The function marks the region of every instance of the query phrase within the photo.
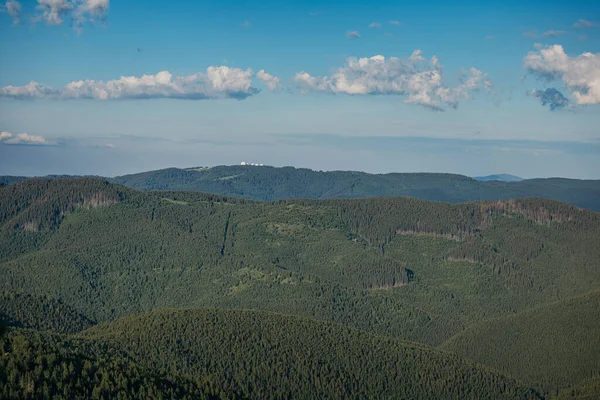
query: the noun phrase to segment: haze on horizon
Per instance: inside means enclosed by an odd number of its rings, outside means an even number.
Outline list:
[[[277,166],[289,165],[320,170],[355,170],[369,172],[444,172],[475,176],[506,173],[526,178],[558,176],[599,180],[600,174],[600,4],[588,1],[509,1],[402,4],[386,0],[376,2],[336,1],[288,4],[272,1],[145,2],[99,0],[17,1],[0,1],[0,97],[0,175],[90,174],[112,176],[163,168],[238,164],[243,160]]]

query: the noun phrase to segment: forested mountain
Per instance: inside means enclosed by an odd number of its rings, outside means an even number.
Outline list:
[[[600,366],[592,362],[598,324],[584,322],[593,317],[594,303],[580,302],[600,287],[600,214],[548,199],[524,199],[451,204],[404,197],[364,199],[284,200],[268,203],[196,192],[170,191],[141,192],[96,178],[74,179],[30,179],[0,187],[0,319],[14,327],[8,338],[31,335],[61,338],[52,352],[65,355],[61,340],[77,340],[121,354],[135,368],[123,376],[146,376],[149,381],[164,380],[177,392],[261,398],[273,379],[284,397],[295,391],[320,390],[324,397],[379,397],[393,386],[403,388],[389,397],[496,398],[502,394],[515,397],[546,396],[565,390],[590,391],[594,384],[582,380],[600,375]],[[538,320],[546,335],[531,334],[530,340],[513,341],[501,358],[487,357],[515,332],[536,331],[527,321]],[[540,367],[546,350],[560,343],[557,361]],[[571,301],[578,305],[579,314],[559,308]],[[485,350],[489,334],[494,333],[498,346]],[[426,346],[438,346],[459,356],[437,352]],[[573,319],[581,322],[567,341]],[[403,365],[403,372],[387,373],[393,365]],[[232,372],[243,367],[249,372],[236,378]],[[90,390],[85,377],[76,390]],[[548,371],[547,379],[537,379],[536,371]],[[470,363],[469,357],[493,369]],[[35,367],[37,362],[10,369]],[[448,382],[443,388],[430,382]],[[327,343],[327,335],[340,338]],[[223,340],[223,348],[212,340]],[[510,377],[503,379],[494,369]],[[561,367],[571,372],[560,375]]]

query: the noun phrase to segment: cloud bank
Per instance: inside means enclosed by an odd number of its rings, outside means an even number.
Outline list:
[[[212,66],[205,71],[185,76],[173,76],[169,71],[162,71],[154,75],[144,75],[140,77],[131,76],[105,82],[92,80],[74,81],[60,88],[55,88],[43,85],[33,81],[24,86],[7,86],[0,89],[0,97],[5,97],[17,99],[50,99],[54,100],[85,99],[110,100],[121,99],[143,99],[164,98],[185,99],[194,100],[231,98],[241,100],[259,93],[259,89],[252,86],[253,71],[249,69],[244,70],[225,66],[216,67]],[[264,82],[269,89],[274,90],[279,86],[279,78],[271,75],[262,70],[257,74],[257,78]]]
[[[52,141],[48,141],[45,137],[34,135],[30,135],[26,133],[22,133],[14,135],[10,132],[2,131],[0,134],[0,142],[7,145],[41,145],[50,146],[58,144]]]
[[[524,67],[527,69],[528,73],[548,81],[562,80],[566,87],[571,91],[571,95],[574,99],[576,104],[582,105],[589,104],[600,104],[600,53],[593,53],[587,52],[575,57],[569,57],[565,52],[561,45],[554,45],[541,48],[538,52],[529,52],[524,59]]]
[[[331,76],[319,77],[314,77],[304,71],[297,73],[293,79],[303,93],[316,92],[335,94],[360,95],[393,95],[406,96],[405,102],[422,105],[435,110],[443,110],[443,106],[457,107],[461,99],[469,100],[471,93],[483,89],[491,91],[492,84],[486,74],[475,68],[471,68],[463,74],[462,79],[456,87],[446,87],[442,81],[442,69],[437,57],[433,56],[429,62],[421,54],[421,50],[415,50],[410,57],[403,59],[394,57],[386,58],[380,55],[367,58],[348,58],[346,65],[336,70]]]

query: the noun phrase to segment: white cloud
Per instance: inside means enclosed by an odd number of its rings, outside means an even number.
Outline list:
[[[577,104],[600,104],[600,53],[593,53],[587,52],[575,57],[569,57],[565,52],[561,45],[546,46],[537,52],[529,52],[524,59],[524,65],[528,72],[549,81],[561,79],[570,91],[572,96]]]
[[[251,21],[247,20],[246,20],[239,26],[246,28],[250,28],[252,25]]]
[[[600,27],[600,24],[589,21],[588,20],[580,19],[573,25],[576,28],[596,28]]]
[[[396,20],[392,20],[391,22],[390,20],[390,24],[398,26],[402,25],[401,24],[400,22]]]
[[[104,21],[108,12],[110,4],[110,0],[37,0],[38,5],[36,6],[37,14],[33,21],[42,21],[49,25],[62,25],[66,19],[73,21],[73,28],[80,33],[85,23],[98,23]]]
[[[280,78],[267,73],[263,70],[260,70],[256,75],[256,77],[264,83],[270,91],[274,91],[278,89],[281,85]]]
[[[368,58],[348,58],[346,65],[336,70],[331,76],[319,77],[314,77],[306,72],[299,72],[293,79],[303,93],[314,92],[355,95],[395,95],[406,96],[405,102],[422,105],[440,111],[445,104],[456,109],[461,99],[469,99],[472,92],[483,89],[491,92],[491,83],[486,74],[473,67],[463,73],[463,79],[457,86],[452,88],[444,86],[442,80],[442,70],[438,58],[434,56],[429,62],[422,56],[420,50],[416,50],[406,59],[391,57],[387,59],[383,56],[379,55]]]
[[[4,5],[0,5],[0,12],[7,12],[11,16],[13,20],[13,24],[19,24],[21,21],[22,5],[19,1],[13,0],[8,0]]]
[[[369,27],[370,28],[381,28],[381,24],[379,23],[374,22],[370,24]]]
[[[131,76],[105,82],[92,80],[74,81],[61,88],[54,88],[42,85],[33,81],[24,86],[7,86],[0,89],[0,97],[5,97],[21,99],[92,99],[107,100],[112,99],[169,98],[190,99],[194,100],[205,99],[231,98],[242,99],[256,94],[260,91],[252,86],[253,71],[249,69],[245,70],[224,66],[214,67],[210,66],[205,73],[200,72],[186,76],[173,76],[169,71],[162,71],[154,75],[144,75],[140,77]]]
[[[346,37],[350,39],[356,39],[361,37],[359,32],[357,31],[349,31],[348,33],[347,31]]]
[[[30,135],[26,133],[22,133],[15,135],[6,131],[2,131],[0,134],[0,142],[9,145],[56,145],[56,142],[49,141],[45,138],[41,136],[34,135]]]

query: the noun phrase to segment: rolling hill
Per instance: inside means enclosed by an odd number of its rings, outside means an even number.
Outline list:
[[[164,343],[164,358],[173,362],[161,377],[172,381],[179,375],[177,363],[189,363],[175,354],[188,345],[167,334],[179,326],[196,326],[195,317],[185,312],[156,310],[213,307],[233,315],[240,309],[254,309],[258,314],[243,314],[245,318],[272,319],[275,312],[326,326],[338,326],[395,343],[403,339],[434,348],[469,331],[478,343],[477,328],[481,323],[532,313],[600,288],[600,214],[547,199],[524,199],[451,204],[404,197],[363,199],[285,200],[268,203],[197,192],[171,191],[142,192],[94,178],[64,179],[32,179],[0,186],[0,319],[16,328],[26,328],[49,334],[85,335],[85,340],[106,342],[133,357],[145,349],[132,347],[137,339],[119,345],[115,331],[131,331],[133,325],[147,326],[157,319],[164,319],[166,337],[156,336],[156,343]],[[501,370],[545,395],[556,389],[566,389],[600,372],[594,364],[583,362],[587,346],[580,341],[562,343],[561,364],[578,372],[565,379],[551,374],[546,381],[531,378],[535,362],[526,365],[527,373],[452,349],[457,353]],[[250,382],[219,382],[217,388],[251,393]],[[572,325],[564,312],[552,323],[565,329]],[[201,341],[181,353],[194,358]],[[206,362],[198,365],[200,375],[213,373]],[[582,325],[582,336],[594,332],[595,326]]]

